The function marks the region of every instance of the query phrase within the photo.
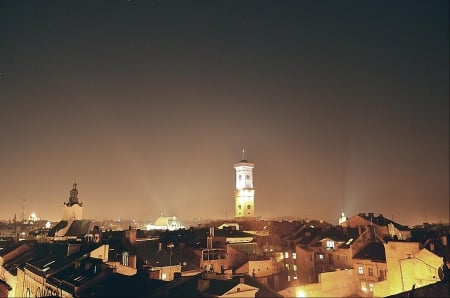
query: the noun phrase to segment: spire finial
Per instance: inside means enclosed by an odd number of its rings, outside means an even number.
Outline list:
[[[245,160],[245,149],[243,146],[242,151],[242,160]]]

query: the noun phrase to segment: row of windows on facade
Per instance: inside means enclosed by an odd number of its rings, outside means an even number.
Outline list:
[[[289,258],[289,252],[285,252],[284,254],[284,258],[287,259]],[[318,256],[321,260],[325,259],[325,258],[324,254],[319,254]],[[294,251],[292,254],[292,259],[296,259],[296,254]],[[347,255],[343,255],[344,260],[347,260],[348,256]],[[336,259],[339,260],[340,255],[335,255]],[[311,255],[311,261],[313,261],[313,257],[315,256]],[[331,257],[334,255],[330,255]]]
[[[246,175],[246,178],[247,180],[250,179],[249,175]],[[239,178],[240,181],[242,178],[242,176],[241,175],[238,176]]]
[[[251,209],[251,205],[247,205],[247,209]],[[242,209],[242,205],[238,205],[238,208],[241,209]]]
[[[358,274],[360,275],[364,275],[364,266],[362,265],[358,265]],[[374,272],[372,267],[368,267],[367,270],[367,275],[370,276],[374,276]],[[379,276],[383,281],[385,274],[383,270],[379,270]]]

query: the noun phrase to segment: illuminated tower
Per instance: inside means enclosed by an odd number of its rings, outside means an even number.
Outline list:
[[[255,212],[254,195],[255,191],[253,187],[253,172],[254,164],[248,162],[245,158],[245,152],[243,148],[242,154],[243,152],[242,160],[234,165],[236,173],[235,203],[235,219],[254,218],[255,216]]]

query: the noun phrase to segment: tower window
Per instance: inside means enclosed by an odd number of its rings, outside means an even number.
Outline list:
[[[239,174],[238,179],[241,180],[242,178],[241,174],[240,176]]]
[[[251,209],[251,205],[249,205],[248,204],[247,209]]]
[[[246,175],[246,179],[249,179],[250,178],[249,175]]]
[[[239,207],[237,208],[242,209],[242,206],[240,205],[237,206]]]

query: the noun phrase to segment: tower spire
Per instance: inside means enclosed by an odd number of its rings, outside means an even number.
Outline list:
[[[242,159],[243,161],[246,160],[245,157],[245,149],[243,146],[242,151]]]

